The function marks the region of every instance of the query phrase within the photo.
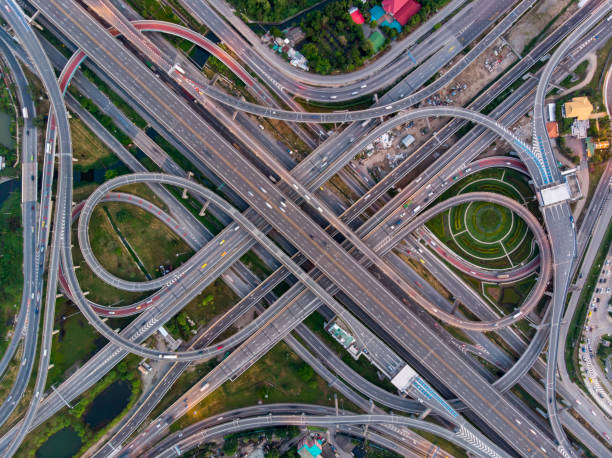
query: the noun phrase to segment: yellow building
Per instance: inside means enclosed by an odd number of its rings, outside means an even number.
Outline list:
[[[567,118],[576,118],[579,120],[588,120],[593,110],[593,107],[587,97],[574,97],[570,102],[566,102],[563,106],[563,116]]]

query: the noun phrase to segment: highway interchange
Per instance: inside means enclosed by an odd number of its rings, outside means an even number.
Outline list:
[[[44,50],[14,1],[2,0],[2,12],[14,30],[47,91],[53,109],[47,127],[45,157],[40,215],[36,220],[36,161],[23,161],[24,187],[24,238],[24,267],[24,302],[19,313],[30,314],[25,342],[30,350],[14,388],[21,398],[34,363],[42,285],[42,270],[49,231],[53,152],[57,134],[59,163],[53,237],[49,255],[47,289],[38,376],[26,418],[0,441],[7,455],[13,454],[45,403],[39,403],[45,384],[51,341],[56,285],[59,281],[90,323],[112,343],[97,355],[97,369],[86,377],[74,377],[72,398],[92,383],[129,351],[153,359],[186,363],[213,357],[238,344],[238,349],[207,377],[207,381],[187,392],[187,407],[244,370],[281,338],[291,339],[289,332],[322,303],[365,336],[372,333],[355,319],[365,320],[384,341],[391,341],[399,362],[407,361],[422,375],[458,396],[480,428],[485,422],[493,442],[442,403],[432,402],[428,407],[459,426],[457,430],[475,440],[478,455],[501,456],[511,449],[524,456],[574,453],[563,431],[556,403],[555,373],[561,316],[575,255],[575,230],[566,201],[540,208],[548,230],[548,241],[534,216],[532,228],[540,246],[541,259],[539,289],[522,305],[525,316],[537,303],[545,290],[549,270],[554,271],[551,326],[536,334],[527,351],[513,368],[520,378],[530,368],[541,351],[548,331],[550,339],[546,379],[546,403],[554,435],[553,439],[505,397],[414,313],[421,306],[438,318],[465,329],[484,330],[505,327],[522,318],[520,314],[475,323],[444,312],[419,293],[393,261],[381,257],[432,216],[437,207],[419,214],[414,204],[401,226],[390,234],[388,221],[395,215],[367,219],[355,232],[350,225],[364,210],[349,209],[342,215],[316,191],[328,170],[307,169],[307,160],[290,172],[260,145],[253,148],[259,160],[279,177],[272,181],[172,91],[171,80],[160,80],[80,6],[68,0],[31,1],[44,17],[73,40],[80,49],[57,81]],[[93,61],[126,95],[148,109],[150,115],[238,195],[245,212],[194,181],[173,175],[138,173],[106,182],[79,208],[79,244],[88,264],[105,281],[117,288],[134,291],[162,290],[143,302],[112,311],[87,302],[79,285],[72,262],[70,237],[72,190],[72,153],[63,92],[84,56]],[[560,45],[544,67],[535,91],[534,144],[532,148],[514,136],[503,124],[472,109],[449,107],[406,109],[445,86],[519,18],[534,2],[523,1],[513,9],[445,75],[418,92],[396,95],[397,101],[367,110],[337,114],[306,114],[247,104],[191,78],[172,68],[171,59],[138,31],[154,26],[167,30],[169,25],[132,23],[105,0],[90,3],[109,10],[106,18],[166,73],[198,99],[203,93],[230,107],[268,117],[301,122],[317,122],[367,120],[402,111],[362,137],[349,136],[346,151],[333,148],[347,159],[390,128],[424,116],[450,116],[478,123],[516,148],[538,190],[561,181],[541,120],[544,97],[559,62],[582,37],[610,13],[610,1],[593,5],[586,20]],[[88,246],[88,221],[95,206],[102,200],[122,199],[122,195],[108,195],[115,187],[143,181],[163,192],[162,183],[185,188],[231,220],[225,231],[210,240],[191,218],[162,217],[198,251],[192,259],[167,276],[144,283],[133,283],[112,276],[97,262]],[[261,298],[290,273],[294,287],[263,312],[254,323],[228,339],[222,347],[217,344],[174,353],[150,349],[139,344],[194,297],[193,290],[220,275],[255,242],[282,265],[273,282],[259,292]],[[149,428],[131,443],[143,452],[158,433],[187,411],[184,401],[177,401],[171,410]],[[97,314],[123,313],[142,313],[118,335],[104,324]],[[272,227],[300,252],[291,258],[266,234]],[[35,157],[35,144],[26,140],[24,158]],[[311,419],[313,423],[338,422],[338,417]],[[351,129],[366,127],[357,122],[344,131],[344,143]],[[311,273],[300,267],[307,259],[315,268]],[[278,424],[304,421],[281,416]],[[391,201],[383,208],[406,212]],[[335,90],[336,81],[328,89],[318,88],[315,92]],[[24,140],[32,125],[26,119]],[[334,168],[344,159],[333,158]],[[236,305],[251,308],[247,300]],[[371,194],[363,193],[362,206]],[[350,421],[361,424],[367,421],[357,418]],[[517,205],[497,197],[507,206]],[[1,409],[13,409],[5,402]]]

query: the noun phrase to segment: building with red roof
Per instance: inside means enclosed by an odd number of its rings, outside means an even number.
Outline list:
[[[404,26],[412,16],[419,12],[421,5],[415,0],[383,0],[382,5],[383,9],[403,26]]]
[[[352,19],[355,24],[362,24],[366,21],[365,20],[362,14],[359,10],[359,9],[355,7],[351,7],[348,11]]]

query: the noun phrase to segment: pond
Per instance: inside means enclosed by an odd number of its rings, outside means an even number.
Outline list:
[[[118,380],[109,386],[96,397],[83,417],[86,425],[94,431],[101,429],[113,420],[125,407],[129,401],[131,393],[131,385],[128,381],[122,380]]]
[[[75,455],[81,447],[82,443],[80,437],[72,427],[66,427],[51,435],[46,442],[36,451],[35,458],[69,458]]]
[[[0,144],[1,144],[8,148],[14,148],[14,140],[10,132],[10,125],[12,120],[12,116],[7,113],[0,111]]]
[[[0,205],[9,197],[11,193],[15,192],[19,192],[21,189],[21,181],[18,179],[13,179],[9,180],[0,182]]]
[[[191,60],[201,69],[203,68],[207,61],[210,56],[209,52],[198,46],[194,46],[193,50],[191,51],[190,56]],[[209,32],[204,36],[215,44],[219,44],[221,40],[217,36],[211,32]]]

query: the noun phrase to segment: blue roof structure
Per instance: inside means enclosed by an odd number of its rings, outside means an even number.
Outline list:
[[[382,27],[387,27],[396,29],[398,33],[401,33],[402,29],[402,28],[399,22],[396,20],[390,23],[386,20],[379,25]]]
[[[312,445],[308,445],[307,441],[305,441],[304,445],[298,449],[298,453],[303,450],[305,450],[309,452],[312,457],[316,457],[322,453],[322,442],[318,440],[314,440]]]
[[[379,20],[380,18],[386,14],[386,13],[380,5],[377,5],[370,9],[371,21],[375,22]]]

